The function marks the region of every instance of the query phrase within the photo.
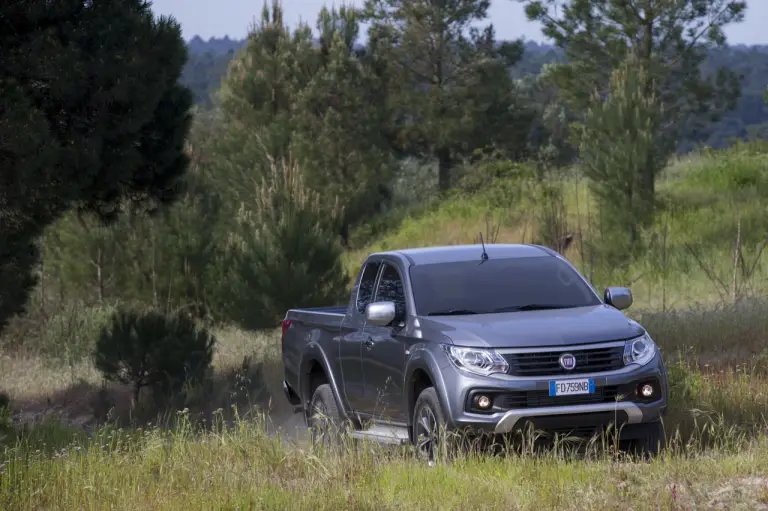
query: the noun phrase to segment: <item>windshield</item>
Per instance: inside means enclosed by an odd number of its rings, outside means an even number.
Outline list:
[[[465,261],[412,266],[410,272],[417,315],[476,314],[530,310],[568,308],[598,305],[601,301],[570,266],[556,257],[537,257],[490,259],[480,264],[479,256],[477,261]]]

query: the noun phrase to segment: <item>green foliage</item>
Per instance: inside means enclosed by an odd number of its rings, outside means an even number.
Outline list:
[[[321,194],[342,199],[345,205],[341,220],[342,242],[347,245],[349,227],[380,212],[380,204],[386,200],[385,190],[393,181],[395,165],[382,129],[387,121],[386,95],[378,78],[364,61],[354,54],[358,25],[354,11],[345,9],[339,11],[322,9],[319,18],[322,64],[297,99],[295,120],[296,130],[293,134],[293,154],[300,163],[308,185]]]
[[[27,351],[36,351],[41,355],[52,361],[68,365],[76,363],[90,356],[101,329],[107,326],[110,317],[116,309],[110,305],[99,305],[89,306],[75,300],[71,300],[60,310],[51,315],[23,340],[23,348]]]
[[[306,86],[316,65],[316,55],[312,48],[312,35],[308,26],[302,25],[293,32],[284,24],[283,13],[279,0],[273,0],[271,10],[265,3],[259,23],[250,31],[245,49],[237,55],[230,65],[220,91],[221,106],[230,134],[221,150],[222,157],[238,153],[237,148],[245,145],[251,135],[257,136],[270,158],[279,159],[288,155],[293,131],[292,115],[299,92]],[[260,148],[249,156],[249,160],[253,165],[253,158],[265,153]]]
[[[194,321],[184,314],[165,315],[156,311],[141,312],[133,310],[119,310],[112,317],[110,324],[101,330],[93,352],[94,364],[107,380],[133,385],[134,399],[138,400],[141,389],[148,386],[158,398],[166,398],[182,391],[185,385],[200,383],[206,378],[211,365],[216,338],[204,328],[199,328]]]
[[[703,188],[733,193],[735,192],[743,196],[750,193],[760,197],[768,197],[768,141],[758,140],[747,143],[738,143],[728,151],[709,151],[709,164],[694,170],[687,178],[690,183]]]
[[[558,89],[553,80],[552,70],[557,68],[547,64],[542,69],[539,75],[523,77],[520,81],[520,86],[526,102],[530,105],[534,113],[528,149],[532,160],[536,162],[540,168],[540,173],[546,173],[549,169],[562,167],[573,162],[576,158],[577,152],[569,140],[570,131],[569,125],[576,120],[576,116],[560,97]]]
[[[247,202],[253,180],[259,180],[272,159],[294,158],[301,164],[308,186],[316,191],[343,201],[346,205],[339,226],[343,244],[348,243],[350,226],[379,212],[388,198],[388,188],[393,178],[395,169],[385,126],[388,122],[387,95],[382,76],[375,71],[375,58],[360,55],[355,48],[359,26],[354,9],[322,10],[318,18],[319,45],[313,46],[311,32],[305,24],[292,31],[283,24],[283,13],[279,2],[273,2],[271,9],[265,6],[261,21],[249,35],[247,46],[233,62],[221,90],[224,128],[213,144],[216,156],[212,171],[233,190]]]
[[[105,220],[112,220],[128,205],[150,209],[174,201],[178,195],[178,180],[186,170],[188,161],[182,150],[189,125],[190,91],[176,83],[186,59],[186,50],[178,24],[172,20],[153,17],[149,4],[141,0],[110,0],[99,2],[72,0],[54,3],[38,0],[8,3],[0,7],[0,64],[3,70],[0,86],[0,167],[4,168],[0,188],[0,238],[4,239],[0,255],[0,329],[10,316],[22,310],[35,279],[34,268],[38,261],[37,240],[43,230],[72,208],[95,213]]]
[[[768,77],[768,47],[762,45],[740,46],[707,48],[707,56],[701,67],[702,72],[708,77],[723,67],[741,78],[741,93],[735,110],[723,112],[721,118],[709,126],[706,133],[686,128],[678,152],[687,153],[701,143],[716,149],[726,147],[736,138],[741,139],[752,136],[754,132],[763,137],[768,123],[768,105],[764,99]],[[537,112],[532,130],[531,155],[541,151],[545,161],[550,161],[557,153],[552,152],[553,147],[546,143],[547,131],[550,125],[558,131],[570,121],[562,122],[559,118],[564,112],[567,117],[578,115],[578,110],[566,109],[555,87],[551,84],[540,88],[536,84],[543,80],[538,74],[547,74],[551,64],[567,62],[562,50],[549,44],[528,41],[521,59],[510,71],[515,80],[522,80],[523,93],[529,106]],[[181,81],[194,91],[200,105],[209,107],[208,91],[218,86],[227,69],[227,64],[245,44],[245,40],[231,40],[226,38],[204,42],[195,37],[189,44],[191,56]],[[567,137],[556,137],[556,140],[567,141]],[[574,148],[566,148],[572,153]],[[544,143],[540,149],[538,143]],[[565,162],[571,161],[566,157]]]
[[[640,248],[640,229],[652,222],[655,204],[653,195],[643,182],[648,174],[654,179],[663,168],[673,147],[664,136],[664,110],[654,94],[646,90],[647,74],[635,59],[629,58],[613,73],[607,98],[603,99],[598,92],[594,94],[592,106],[586,112],[584,123],[575,134],[580,152],[582,170],[590,180],[590,186],[598,205],[602,254],[609,266],[627,264]]]
[[[219,51],[209,47],[216,44],[216,39],[212,39],[209,43],[200,42],[200,48],[195,43],[194,38],[188,45],[190,55],[187,64],[184,68],[180,81],[193,92],[196,104],[206,109],[214,107],[214,100],[221,84],[221,80],[226,74],[230,62],[245,45],[245,41],[229,41],[229,47]]]
[[[94,219],[71,213],[48,229],[45,238],[45,266],[48,295],[62,300],[67,296],[77,296],[91,302],[101,302],[118,300],[147,304],[168,309],[183,307],[198,315],[205,315],[213,306],[207,292],[217,279],[216,275],[222,255],[221,245],[223,241],[218,231],[221,222],[219,197],[205,176],[195,172],[187,177],[186,190],[177,203],[156,215],[128,214],[109,225],[104,225]]]
[[[214,291],[218,283],[229,212],[222,195],[227,189],[208,172],[211,155],[211,130],[216,131],[218,124],[214,116],[199,112],[186,147],[192,165],[184,180],[184,190],[175,204],[151,216],[132,211],[106,226],[91,216],[71,212],[46,230],[44,238],[43,299],[52,302],[78,298],[90,303],[124,302],[149,304],[169,310],[184,308],[198,316],[215,315]]]
[[[438,161],[438,186],[442,191],[450,187],[452,169],[477,148],[499,147],[516,156],[525,145],[530,118],[525,108],[520,104],[508,68],[519,60],[522,53],[521,41],[497,45],[492,24],[482,29],[471,26],[487,18],[488,0],[466,0],[438,3],[421,1],[415,2],[396,0],[368,0],[363,10],[363,21],[369,24],[369,50],[384,62],[391,79],[392,102],[398,126],[398,145],[407,154]]]
[[[709,47],[725,45],[724,26],[743,20],[746,2],[729,0],[688,0],[664,3],[646,3],[628,8],[627,3],[608,0],[592,2],[573,0],[566,2],[555,13],[555,3],[548,0],[525,0],[528,19],[542,23],[543,33],[565,52],[568,62],[553,69],[553,78],[567,102],[578,111],[584,111],[591,101],[595,88],[603,95],[609,90],[611,73],[628,57],[634,56],[646,71],[645,82],[646,96],[654,93],[663,109],[666,122],[661,127],[665,136],[677,143],[682,134],[694,135],[702,121],[716,120],[723,112],[734,107],[739,94],[739,81],[736,74],[721,68],[704,76],[701,71]],[[652,176],[646,174],[644,185],[653,193]]]
[[[264,328],[277,326],[288,308],[299,307],[324,306],[346,298],[347,280],[341,261],[342,250],[336,236],[341,209],[335,206],[329,207],[324,197],[308,188],[295,160],[282,160],[271,165],[252,191],[252,202],[243,205],[227,259],[226,295],[221,297],[223,306],[230,318],[248,328]]]

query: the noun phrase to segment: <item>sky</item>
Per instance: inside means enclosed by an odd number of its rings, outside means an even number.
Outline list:
[[[152,0],[153,9],[156,14],[171,15],[181,24],[184,38],[188,40],[197,34],[206,40],[212,37],[244,38],[253,22],[259,17],[265,0]],[[530,41],[544,42],[538,25],[527,21],[521,5],[517,0],[491,0],[491,6],[489,10],[489,20],[495,26],[497,38],[501,40],[508,40],[520,37]],[[731,44],[768,44],[768,37],[762,26],[768,19],[768,0],[749,0],[744,22],[727,27],[726,34]],[[335,0],[282,0],[286,23],[293,28],[302,20],[309,22],[313,28],[318,14],[323,5],[333,6]],[[361,6],[364,0],[335,1],[336,6],[343,3]]]

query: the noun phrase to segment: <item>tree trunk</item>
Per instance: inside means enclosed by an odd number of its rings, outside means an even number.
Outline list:
[[[452,164],[449,149],[442,148],[437,151],[436,154],[438,161],[438,187],[439,191],[447,191],[451,186],[451,176],[450,176]]]
[[[340,231],[341,243],[344,248],[349,248],[349,239],[350,235],[348,221],[344,220],[341,225]]]
[[[652,72],[653,46],[653,35],[655,14],[649,3],[645,10],[645,18],[644,37],[642,55],[643,64],[645,67],[645,93],[647,99],[654,93],[654,88]],[[648,153],[643,171],[642,181],[643,191],[641,197],[650,202],[643,207],[650,207],[655,195],[655,183],[654,166],[652,160],[652,155]]]
[[[99,303],[103,303],[105,298],[105,287],[103,273],[104,258],[103,249],[99,246],[97,256],[97,265],[96,267],[97,271],[98,293],[98,299]]]
[[[140,383],[136,383],[134,384],[133,395],[133,406],[134,410],[137,407],[140,393],[141,389],[143,385]]]

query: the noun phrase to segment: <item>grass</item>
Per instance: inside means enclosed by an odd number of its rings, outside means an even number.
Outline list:
[[[768,365],[765,302],[756,301],[735,306],[663,313],[644,313],[638,316],[664,350],[670,376],[672,405],[665,422],[671,450],[649,463],[621,459],[597,444],[585,453],[575,453],[565,444],[543,452],[524,451],[496,457],[468,454],[430,468],[417,461],[409,450],[348,443],[340,451],[324,452],[275,432],[285,415],[277,411],[270,416],[269,404],[281,406],[279,362],[274,358],[278,334],[250,334],[231,328],[217,331],[220,342],[216,357],[215,391],[206,397],[214,425],[205,427],[196,420],[204,406],[183,412],[165,409],[165,420],[155,417],[149,426],[124,421],[124,430],[109,424],[83,428],[75,420],[38,419],[0,452],[0,508],[14,509],[401,509],[417,505],[443,509],[531,509],[536,507],[574,509],[687,509],[725,505],[730,509],[755,509],[768,504]],[[6,356],[0,387],[9,389],[18,408],[45,397],[52,400],[46,407],[72,408],[61,396],[83,392],[82,383],[71,384],[71,369],[42,364],[15,366],[13,356]],[[259,381],[247,382],[240,366],[250,355],[253,367],[261,367]],[[258,403],[230,398],[239,392],[250,395],[264,385],[268,391]],[[82,369],[91,376],[91,393],[99,383],[92,369]],[[30,368],[46,372],[46,380],[37,380]],[[119,389],[112,389],[112,399],[119,399]]]
[[[665,422],[671,449],[648,463],[618,458],[609,447],[592,446],[586,454],[573,452],[565,444],[540,453],[527,450],[496,457],[469,454],[426,468],[406,449],[345,443],[341,451],[325,452],[312,448],[290,428],[304,424],[289,409],[280,390],[279,333],[248,333],[233,327],[218,328],[213,380],[205,388],[193,389],[172,407],[147,402],[132,410],[129,390],[116,385],[102,386],[99,375],[83,356],[104,309],[82,310],[73,305],[45,325],[39,351],[16,347],[0,353],[0,387],[10,395],[17,428],[11,433],[0,418],[0,509],[401,509],[417,506],[442,509],[620,509],[768,508],[768,314],[768,268],[757,254],[768,225],[764,202],[766,160],[761,146],[743,145],[724,152],[688,156],[670,165],[658,185],[663,211],[647,235],[650,248],[625,274],[610,274],[591,263],[579,242],[566,253],[597,284],[631,284],[636,300],[628,315],[642,323],[663,350],[670,377],[671,408]],[[484,191],[425,202],[416,209],[399,209],[369,228],[369,238],[345,256],[352,273],[370,251],[425,245],[471,243],[479,231],[498,230],[497,242],[538,241],[547,204],[509,178]],[[561,182],[563,230],[582,233],[585,246],[594,236],[594,204],[584,183],[572,176]],[[734,289],[733,245],[738,229],[747,266],[757,261],[751,276],[737,265]],[[51,348],[65,343],[67,355],[54,365]],[[663,259],[658,239],[667,232]]]
[[[634,509],[680,509],[725,504],[730,508],[754,509],[767,503],[768,439],[762,436],[738,444],[732,440],[716,452],[670,453],[650,463],[619,461],[601,449],[579,456],[565,447],[535,456],[529,454],[492,457],[469,455],[428,468],[414,459],[406,449],[385,449],[375,446],[349,447],[340,454],[287,446],[266,435],[258,421],[242,421],[232,427],[196,432],[185,422],[172,431],[153,429],[130,432],[103,430],[88,441],[70,441],[53,449],[32,451],[23,445],[7,453],[0,477],[0,504],[5,509],[405,509],[420,505],[432,509],[614,509],[629,505]],[[59,437],[49,436],[49,441],[66,440],[64,431]]]

